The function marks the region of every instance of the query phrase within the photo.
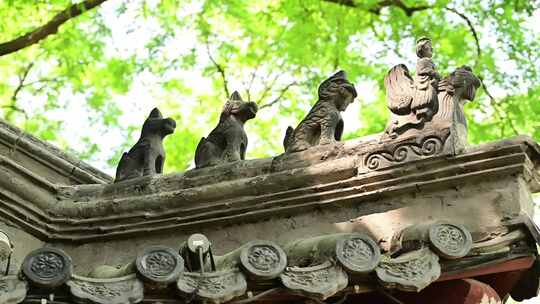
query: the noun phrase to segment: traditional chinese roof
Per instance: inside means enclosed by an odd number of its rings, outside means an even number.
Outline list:
[[[320,85],[317,102],[296,128],[287,128],[282,155],[262,159],[244,160],[247,137],[243,123],[256,117],[257,105],[242,101],[236,92],[225,105],[216,129],[200,142],[195,152],[197,169],[161,176],[165,155],[162,139],[173,132],[177,123],[154,109],[144,123],[139,141],[121,157],[114,183],[106,175],[75,158],[4,123],[0,123],[0,263],[5,270],[0,279],[0,303],[83,303],[106,304],[141,303],[303,303],[361,303],[433,303],[435,297],[439,304],[461,303],[457,291],[471,294],[464,298],[480,300],[478,294],[496,302],[510,294],[518,300],[536,296],[540,271],[537,249],[540,233],[531,218],[534,212],[532,194],[540,191],[540,145],[526,136],[474,146],[467,146],[467,126],[462,104],[473,99],[481,82],[466,65],[440,80],[430,57],[422,58],[427,72],[413,79],[404,65],[394,66],[385,77],[388,106],[391,113],[385,133],[341,142],[344,121],[341,114],[358,94],[344,72],[338,72]]]
[[[47,180],[47,182],[54,184],[76,185],[77,184],[103,184],[108,183],[112,180],[108,175],[50,144],[35,137],[11,125],[0,119],[0,161],[5,169],[24,175],[28,175]]]
[[[3,157],[0,166],[9,170],[9,180],[0,183],[3,221],[15,227],[10,229],[17,259],[24,262],[2,279],[0,298],[13,303],[46,297],[52,292],[60,303],[76,299],[93,303],[150,303],[192,298],[218,303],[230,301],[281,299],[285,303],[306,297],[314,301],[347,296],[354,298],[384,293],[380,288],[405,292],[428,292],[430,287],[454,279],[486,277],[498,272],[525,271],[535,263],[537,229],[530,219],[532,204],[530,193],[540,191],[540,146],[527,136],[467,148],[457,154],[449,143],[450,130],[426,130],[423,135],[382,141],[378,135],[264,159],[250,160],[162,176],[144,177],[112,184],[98,170],[88,169],[76,177],[31,170],[16,156]],[[178,252],[181,242],[194,232],[203,232],[212,242],[216,266],[215,271],[208,265],[204,273],[186,269],[183,257]],[[50,152],[58,162],[72,166],[71,173],[90,167],[64,154]],[[17,244],[26,238],[35,242],[26,248]],[[85,175],[92,183],[74,182]],[[125,265],[118,270],[99,265]],[[53,151],[47,144],[36,145]]]

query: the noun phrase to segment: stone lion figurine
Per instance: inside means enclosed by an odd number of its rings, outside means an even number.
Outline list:
[[[144,123],[142,129],[140,138],[137,142],[128,152],[124,152],[117,168],[115,182],[117,182],[132,178],[162,173],[165,159],[165,152],[163,146],[163,138],[168,135],[174,132],[176,125],[175,121],[170,118],[164,118],[158,108],[154,108]]]
[[[245,159],[245,155],[248,143],[248,139],[244,127],[245,122],[255,117],[258,110],[257,104],[253,102],[246,102],[242,101],[240,94],[235,91],[226,103],[222,111],[218,124],[205,139],[203,136],[196,149],[195,158],[196,169]]]
[[[345,111],[349,104],[352,103],[357,94],[353,84],[346,79],[346,75],[344,71],[340,71],[335,74],[320,84],[318,91],[318,100],[307,115],[295,129],[288,127],[283,143],[286,153],[302,151],[307,149],[312,146],[328,144],[341,140],[344,124],[340,112]]]

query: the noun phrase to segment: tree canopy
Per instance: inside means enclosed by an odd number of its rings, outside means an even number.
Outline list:
[[[190,166],[198,141],[214,127],[223,104],[232,91],[238,90],[244,98],[258,103],[261,111],[247,126],[250,142],[248,157],[272,156],[282,152],[281,142],[287,125],[295,126],[316,99],[317,85],[337,69],[343,69],[357,86],[359,96],[355,106],[347,110],[345,139],[383,131],[387,117],[383,78],[390,67],[401,62],[414,67],[414,43],[418,37],[427,36],[433,40],[435,62],[441,75],[447,75],[460,65],[469,65],[482,80],[483,86],[474,102],[467,105],[471,143],[478,143],[525,133],[540,141],[540,33],[533,22],[540,17],[539,5],[532,1],[516,0],[455,1],[441,0],[420,1],[398,0],[160,0],[90,0],[75,2],[68,0],[9,0],[0,2],[0,17],[5,21],[0,24],[0,111],[4,119],[46,140],[52,141],[103,168],[114,167],[121,153],[134,143],[143,120],[154,104],[165,114],[177,120],[176,133],[166,139],[167,171],[183,170]]]

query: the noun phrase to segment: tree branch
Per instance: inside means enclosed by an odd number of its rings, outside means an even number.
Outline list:
[[[451,12],[452,12],[460,17],[465,20],[475,40],[477,52],[477,54],[478,60],[481,56],[481,49],[478,35],[473,24],[469,18],[464,14],[460,12],[453,8],[445,7],[445,9]]]
[[[31,62],[31,63],[27,65],[25,69],[23,71],[22,75],[19,76],[19,82],[13,93],[11,98],[12,104],[13,107],[17,101],[17,97],[19,93],[25,86],[25,82],[28,76],[30,71],[34,65],[34,62]]]
[[[25,120],[27,120],[29,119],[29,115],[28,114],[25,110],[21,108],[16,106],[17,105],[10,104],[12,105],[4,105],[0,106],[0,108],[4,108],[8,109],[12,111],[21,113],[25,118]],[[6,117],[12,115],[7,114]]]
[[[57,33],[59,27],[67,21],[80,15],[84,12],[98,6],[108,0],[86,0],[82,2],[74,4],[54,16],[50,21],[34,30],[7,42],[0,43],[0,57],[17,51],[37,43],[50,35]]]
[[[404,4],[402,0],[381,0],[374,6],[370,8],[367,8],[367,10],[379,16],[381,10],[385,7],[395,6],[403,10],[408,17],[412,16],[412,14],[418,11],[424,10],[432,8],[432,7],[428,5],[424,5],[414,6],[410,7]],[[322,0],[324,1],[334,3],[341,5],[352,7],[362,7],[356,4],[354,0]]]
[[[404,4],[402,0],[381,0],[374,6],[370,8],[367,8],[367,10],[377,15],[379,15],[382,8],[392,6],[398,7],[404,11],[409,18],[414,13],[418,11],[425,10],[434,8],[432,6],[426,5],[422,5],[409,7]],[[443,8],[457,15],[464,20],[467,24],[475,40],[476,45],[477,57],[477,62],[481,55],[481,49],[480,44],[479,37],[475,28],[470,18],[465,14],[460,12],[453,8],[447,7]],[[356,4],[354,0],[322,0],[324,1],[355,8],[359,8],[362,7]]]
[[[508,124],[514,133],[516,135],[520,134],[519,133],[512,120],[508,115],[504,115],[502,114],[504,111],[500,109],[498,102],[496,100],[487,88],[487,87],[484,82],[482,77],[479,77],[481,84],[482,87],[486,93],[490,101],[491,106],[492,106],[495,111],[495,113],[501,122],[505,119],[508,123]],[[501,134],[502,137],[505,134]]]
[[[282,99],[285,94],[290,88],[291,87],[297,84],[297,82],[295,81],[288,84],[281,90],[279,94],[275,99],[270,102],[259,107],[259,109],[264,109],[262,108],[270,107],[277,103]]]
[[[206,42],[206,47],[209,58],[217,70],[220,74],[222,79],[224,90],[227,98],[230,96],[228,86],[228,82],[227,80],[225,71],[223,67],[219,64],[216,61],[213,57],[210,50],[209,44],[210,43]]]

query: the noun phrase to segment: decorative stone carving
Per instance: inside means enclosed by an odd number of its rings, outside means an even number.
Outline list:
[[[348,81],[344,71],[340,71],[335,74],[321,83],[318,90],[318,100],[307,115],[295,129],[288,127],[283,143],[286,152],[296,152],[305,150],[312,146],[330,144],[340,140],[343,131],[344,123],[342,118],[340,112],[345,111],[349,104],[352,103],[357,94],[353,84]]]
[[[55,248],[40,248],[27,255],[23,262],[22,267],[23,274],[26,276],[31,283],[39,287],[52,288],[62,285],[71,278],[73,268],[71,258],[65,254],[62,250]]]
[[[392,255],[420,249],[423,247],[428,246],[440,256],[447,259],[455,259],[463,257],[468,254],[471,249],[473,244],[471,234],[464,226],[444,221],[437,221],[435,222],[425,222],[421,224],[411,225],[394,234],[391,240],[390,253]]]
[[[467,66],[461,66],[439,82],[438,91],[438,110],[433,119],[433,126],[450,126],[453,134],[452,139],[455,152],[462,150],[467,144],[467,122],[463,108],[465,102],[474,100],[476,94],[476,90],[480,87],[481,83],[479,78],[474,75],[471,68]]]
[[[0,303],[5,304],[14,304],[21,303],[25,299],[27,292],[28,287],[26,282],[20,279],[16,276],[0,276]]]
[[[167,284],[176,281],[176,280],[184,269],[184,261],[176,251],[170,248],[163,246],[154,246],[146,249],[142,255],[138,256],[135,264],[137,271],[142,277],[142,278],[151,282]]]
[[[74,275],[72,279],[67,283],[73,296],[80,301],[98,304],[128,304],[141,302],[143,298],[143,283],[137,279],[135,274],[126,276],[112,279],[99,279],[87,278]]]
[[[328,260],[335,260],[348,272],[355,275],[366,274],[373,271],[380,261],[380,250],[378,245],[367,235],[360,233],[338,233],[297,240],[286,244],[284,248],[289,260],[289,265],[305,267],[323,263]]]
[[[470,233],[466,228],[458,224],[442,223],[432,224],[429,230],[429,241],[430,239],[432,249],[441,256],[448,259],[455,259],[463,257],[468,254],[472,247],[472,238]]]
[[[195,160],[196,168],[206,167],[245,159],[245,155],[248,143],[248,138],[244,129],[244,124],[249,120],[254,118],[258,110],[257,104],[253,102],[243,102],[239,93],[235,91],[226,102],[221,114],[218,124],[207,137],[200,140],[195,153]]]
[[[11,243],[8,235],[2,231],[0,231],[0,261],[5,260],[6,260],[10,257],[13,250],[13,246]]]
[[[250,276],[256,279],[272,279],[278,277],[283,271],[287,265],[287,258],[285,252],[276,244],[269,241],[256,240],[250,242],[244,246],[240,253],[240,261],[242,268],[250,274]]]
[[[335,294],[339,291],[345,288],[348,284],[348,277],[342,268],[328,261],[327,261],[322,264],[310,267],[287,267],[285,271],[280,275],[281,280],[284,286],[292,290],[305,295],[309,297],[316,298],[323,300]]]
[[[441,270],[438,256],[432,252],[429,248],[422,248],[422,249],[406,253],[396,258],[383,258],[376,269],[376,273],[383,286],[387,288],[396,288],[405,291],[411,291],[418,292],[439,278]]]
[[[466,121],[463,113],[462,104],[464,100],[474,100],[475,92],[480,85],[479,79],[474,75],[469,67],[463,66],[459,68],[449,76],[441,80],[432,60],[432,52],[431,41],[427,38],[420,38],[417,43],[417,54],[418,58],[415,77],[411,77],[409,71],[405,65],[401,64],[393,67],[385,77],[384,81],[386,89],[388,105],[391,115],[385,133],[385,137],[395,138],[406,133],[414,133],[429,126],[438,127],[449,127],[459,125],[465,127],[466,135]],[[459,131],[458,137],[463,136],[462,131]]]
[[[154,108],[145,121],[143,125],[140,138],[134,146],[127,152],[123,154],[117,168],[115,182],[117,182],[143,176],[149,176],[162,173],[165,160],[165,151],[163,147],[163,138],[168,135],[173,133],[177,123],[172,118],[164,118],[158,108]]]
[[[350,235],[339,239],[336,246],[336,260],[344,267],[346,271],[355,274],[366,274],[374,270],[380,262],[380,248],[371,238],[365,235],[357,233],[357,234]]]
[[[364,167],[368,170],[377,170],[389,167],[393,165],[404,163],[410,161],[429,157],[437,155],[444,151],[444,146],[450,132],[443,132],[439,135],[430,135],[423,137],[413,138],[394,144],[385,145],[383,149],[366,155],[364,161]]]
[[[245,293],[247,288],[247,283],[243,274],[237,269],[228,269],[223,271],[206,273],[198,273],[184,272],[179,278],[177,282],[178,290],[187,297],[191,297],[193,296],[206,303],[213,303],[217,304],[226,302]]]

